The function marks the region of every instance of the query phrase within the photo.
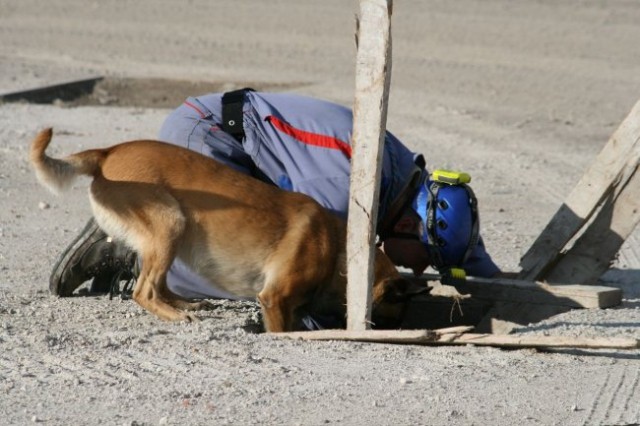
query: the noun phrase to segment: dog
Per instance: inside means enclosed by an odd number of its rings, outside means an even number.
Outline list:
[[[141,270],[132,297],[142,307],[162,319],[171,321],[196,320],[192,312],[208,307],[207,301],[191,301],[172,294],[166,284],[167,271],[177,256],[198,273],[226,291],[241,297],[257,297],[262,309],[265,328],[269,333],[299,330],[303,313],[344,317],[346,310],[346,224],[307,195],[282,190],[239,172],[215,160],[181,147],[158,141],[142,140],[122,143],[103,149],[86,150],[61,159],[50,158],[45,152],[52,138],[51,128],[40,131],[31,144],[30,160],[40,183],[57,193],[65,189],[77,175],[92,176],[89,196],[95,220],[106,233],[133,248],[141,258]],[[403,279],[388,257],[376,249],[372,320],[391,325],[399,323],[411,290],[411,283]]]

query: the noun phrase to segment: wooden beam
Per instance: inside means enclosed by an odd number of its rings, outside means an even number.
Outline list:
[[[595,218],[568,251],[558,259],[557,263],[548,271],[544,278],[548,283],[578,283],[595,284],[598,280],[610,267],[613,260],[624,242],[630,235],[640,221],[640,175],[636,168],[626,183],[617,185],[605,200]]]
[[[349,210],[347,233],[347,326],[349,330],[364,330],[369,328],[371,312],[371,288],[373,280],[373,265],[378,203],[379,198],[383,141],[385,136],[388,97],[391,68],[391,16],[392,0],[360,0],[360,12],[356,66],[354,113]]]
[[[560,336],[540,336],[481,334],[470,333],[457,336],[455,335],[443,335],[434,343],[439,344],[474,345],[479,346],[492,346],[516,348],[523,348],[527,347],[538,348],[573,348],[596,349],[636,349],[640,348],[640,343],[637,339],[631,338],[579,338]]]
[[[578,338],[559,336],[496,335],[490,334],[465,333],[471,327],[453,327],[449,329],[431,330],[366,330],[357,332],[341,330],[325,330],[306,332],[274,333],[276,337],[305,340],[358,341],[376,343],[415,344],[430,345],[461,345],[490,346],[516,348],[573,348],[596,349],[640,349],[640,341],[633,338]]]
[[[607,199],[616,200],[621,190],[625,188],[636,170],[640,161],[640,102],[637,102],[625,119],[596,158],[589,170],[585,173],[543,231],[520,261],[521,269],[520,278],[530,280],[540,280],[545,278],[547,273],[554,265],[570,240],[576,236],[583,227]],[[629,218],[629,226],[635,227],[639,216],[635,214]],[[618,235],[613,231],[607,235],[616,240],[627,235]],[[607,221],[604,219],[599,219],[598,229]],[[605,217],[609,213],[606,208],[600,210]],[[607,263],[610,259],[601,259],[598,263]],[[582,248],[580,255],[588,254]],[[581,280],[591,282],[583,276]],[[597,233],[602,236],[603,232],[598,230]],[[624,222],[624,217],[617,221]],[[564,272],[561,277],[567,277]]]
[[[430,342],[438,339],[441,334],[445,333],[449,334],[456,333],[460,334],[471,330],[474,327],[466,326],[462,326],[436,330],[365,330],[357,331],[330,329],[326,330],[280,333],[275,334],[276,336],[296,339],[309,340],[333,340],[356,341],[386,343],[412,343],[416,344]]]
[[[618,288],[602,286],[594,286],[574,284],[566,285],[550,285],[545,283],[515,279],[467,277],[464,283],[455,284],[456,290],[464,294],[470,294],[475,298],[497,301],[516,302],[524,302],[530,304],[541,304],[581,308],[607,308],[617,306],[622,302],[622,291]],[[405,278],[419,283],[429,280],[438,281],[439,275],[425,274],[417,279],[407,274],[403,274]]]

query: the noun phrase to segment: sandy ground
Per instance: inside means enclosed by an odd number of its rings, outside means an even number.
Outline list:
[[[49,296],[46,283],[55,257],[83,226],[89,215],[85,181],[79,181],[64,198],[55,198],[37,185],[26,159],[27,142],[45,125],[58,131],[52,150],[58,154],[139,137],[154,137],[168,109],[164,108],[0,104],[0,409],[3,424],[281,424],[588,425],[640,423],[640,351],[592,350],[535,351],[472,347],[426,347],[334,342],[308,343],[281,340],[258,332],[260,318],[255,304],[221,302],[197,324],[168,324],[155,319],[131,302],[91,296],[60,299]],[[408,146],[425,154],[430,167],[455,167],[471,173],[481,205],[483,235],[490,251],[503,270],[517,271],[518,261],[640,95],[640,3],[629,1],[417,0],[395,2],[393,74],[388,126]],[[351,105],[353,99],[355,3],[342,0],[204,1],[157,1],[0,0],[0,93],[97,75],[211,81],[211,87],[248,82],[256,88],[278,87]],[[640,338],[640,244],[638,232],[625,243],[615,267],[602,280],[625,291],[622,307],[606,310],[576,310],[515,330],[523,334]]]

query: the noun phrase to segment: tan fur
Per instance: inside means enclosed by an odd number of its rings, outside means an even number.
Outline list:
[[[266,330],[272,332],[293,330],[297,325],[299,308],[306,307],[308,312],[344,312],[346,285],[344,273],[345,224],[305,194],[284,191],[238,172],[216,161],[185,149],[161,142],[146,140],[123,143],[107,148],[80,152],[62,159],[52,159],[44,153],[53,135],[50,128],[38,134],[31,146],[31,162],[41,183],[54,190],[62,190],[76,175],[91,175],[90,199],[96,221],[108,234],[123,241],[137,251],[142,261],[142,269],[132,297],[138,304],[164,320],[194,320],[194,316],[186,311],[203,308],[204,304],[186,301],[171,293],[166,286],[166,273],[177,256],[211,282],[238,296],[257,297],[262,305]],[[379,251],[376,258],[376,282],[374,292],[374,305],[399,316],[401,303],[385,306],[386,293],[402,291],[395,288],[400,275],[386,256]]]

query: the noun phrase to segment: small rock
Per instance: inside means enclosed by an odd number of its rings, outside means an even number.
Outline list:
[[[50,205],[47,203],[42,201],[38,203],[38,208],[41,210],[45,210],[50,208]]]

